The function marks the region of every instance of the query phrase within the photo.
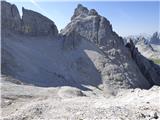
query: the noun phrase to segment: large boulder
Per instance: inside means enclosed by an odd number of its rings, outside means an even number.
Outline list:
[[[55,26],[54,22],[49,19],[48,18],[44,16],[39,13],[35,12],[31,10],[28,10],[24,8],[22,8],[23,13],[22,20],[22,32],[23,30],[24,34],[31,35],[43,36],[44,35],[58,35],[58,31],[56,26]]]

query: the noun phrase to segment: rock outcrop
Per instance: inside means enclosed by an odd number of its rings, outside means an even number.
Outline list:
[[[58,35],[58,31],[56,26],[55,25],[53,21],[44,16],[39,13],[35,12],[31,10],[28,10],[24,8],[22,8],[23,14],[21,19],[19,12],[16,6],[4,1],[1,1],[2,21],[2,26],[3,32],[7,33],[11,31],[11,32],[28,35],[35,36],[46,36],[51,35],[56,36]]]
[[[73,31],[68,33],[64,35],[63,36],[62,40],[63,38],[63,49],[67,50],[71,50],[74,49],[80,44],[81,40],[82,38],[83,40],[82,36],[80,36],[77,32]]]
[[[160,67],[157,65],[152,62],[154,61],[149,60],[140,54],[138,50],[135,46],[133,42],[131,40],[130,43],[127,43],[126,46],[127,47],[130,49],[132,57],[135,61],[137,65],[141,71],[143,75],[144,75],[151,85],[160,85]]]
[[[8,30],[14,32],[12,31],[16,32],[20,32],[21,30],[21,20],[19,12],[16,6],[15,5],[11,5],[10,3],[3,1],[1,1],[1,14],[2,12],[1,17],[1,26],[3,31],[4,31]]]
[[[67,34],[67,32],[69,32],[73,29],[77,32],[82,36],[83,36],[92,42],[99,46],[107,46],[107,48],[110,48],[117,47],[117,44],[122,45],[123,43],[123,42],[122,38],[117,35],[112,29],[112,27],[110,23],[105,17],[101,16],[93,9],[89,10],[85,7],[83,7],[80,3],[75,10],[74,14],[71,19],[71,21],[61,32],[61,34]]]
[[[110,23],[105,17],[101,16],[93,9],[89,10],[85,7],[83,7],[80,3],[75,10],[74,14],[71,19],[71,22],[62,30],[60,34],[63,36],[65,36],[72,33],[72,31],[76,32],[78,34],[83,38],[84,38],[89,41],[100,49],[104,55],[106,60],[101,64],[103,64],[98,71],[100,71],[103,83],[109,87],[112,86],[112,88],[123,88],[132,87],[149,88],[150,85],[140,72],[137,67],[133,60],[130,56],[130,52],[125,47],[123,41],[123,39],[114,32]],[[74,37],[69,39],[68,38],[68,43],[71,43],[74,39],[78,40]],[[96,64],[96,61],[92,63]]]
[[[49,19],[46,17],[38,13],[31,10],[28,10],[24,8],[22,8],[23,13],[22,20],[22,30],[24,34],[34,35],[39,36],[50,35],[54,35],[54,36],[58,35],[58,31],[56,26],[55,26],[54,22]]]

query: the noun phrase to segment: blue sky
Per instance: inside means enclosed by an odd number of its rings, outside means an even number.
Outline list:
[[[16,5],[17,5],[21,15],[22,13],[22,6],[28,9],[30,9],[41,13],[54,21],[57,26],[59,30],[64,28],[70,21],[70,19],[73,14],[74,10],[76,7],[78,3],[79,3],[85,6],[89,9],[96,9],[99,14],[106,17],[111,23],[114,31],[116,31],[119,35],[124,36],[132,35],[147,34],[151,34],[156,31],[160,30],[160,25],[159,27],[160,19],[159,21],[160,13],[160,2],[152,1],[147,1],[149,2],[144,1],[138,2],[140,1],[124,1],[126,2],[118,1],[112,1],[114,2],[109,1],[105,1],[97,2],[99,1],[85,2],[81,1],[77,2],[70,1],[66,2],[56,2],[48,1],[44,2],[44,1],[39,2],[35,2],[35,0],[28,0],[28,2],[20,2],[12,0],[7,0]]]

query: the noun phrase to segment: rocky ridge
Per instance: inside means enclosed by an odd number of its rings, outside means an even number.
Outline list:
[[[35,85],[46,86],[62,86],[66,85],[73,86],[83,89],[84,85],[90,85],[104,90],[105,91],[118,91],[119,88],[150,88],[152,85],[157,84],[159,85],[159,78],[155,77],[151,79],[143,74],[143,70],[137,60],[132,56],[132,52],[124,46],[123,39],[114,32],[110,23],[106,18],[100,15],[93,9],[89,10],[85,7],[79,4],[75,10],[74,14],[71,19],[71,22],[58,34],[57,28],[53,22],[39,13],[29,10],[23,8],[23,15],[21,20],[19,13],[15,5],[2,1],[2,22],[2,32],[5,33],[2,40],[2,73],[10,75],[15,77],[25,82],[30,82]],[[158,67],[155,68],[150,62],[148,62],[152,68],[151,72],[145,67],[149,73],[149,74],[154,73],[157,77],[159,73],[154,70],[158,71]],[[8,59],[12,57],[12,62]],[[6,35],[10,32],[10,36]],[[140,62],[145,62],[140,59]],[[51,35],[53,37],[47,37]],[[25,39],[31,39],[28,41]],[[38,42],[36,41],[38,38]],[[139,56],[140,58],[143,56]]]
[[[36,12],[22,8],[22,20],[21,18],[18,10],[16,6],[4,1],[1,1],[2,21],[2,32],[8,30],[6,31],[17,32],[20,34],[30,35],[35,36],[54,35],[54,36],[58,34],[58,30],[53,21],[52,21],[46,17]]]
[[[139,52],[144,56],[149,59],[154,61],[154,63],[159,64],[160,64],[159,62],[160,58],[160,46],[158,42],[159,40],[158,36],[158,32],[156,32],[151,36],[148,35],[144,36],[146,35],[142,36],[143,35],[139,36],[129,36],[124,38],[124,41],[126,45],[128,41],[129,43],[131,39],[132,40],[134,44],[138,49]],[[154,43],[152,42],[154,38],[155,42]]]
[[[159,85],[160,85],[160,76],[159,78],[160,74],[160,71],[159,66],[153,63],[153,61],[149,60],[140,54],[138,50],[135,46],[133,42],[131,40],[129,44],[128,42],[126,46],[130,49],[132,57],[135,61],[139,67],[139,68],[144,76],[145,76],[150,83],[152,85],[156,85],[154,84]]]
[[[160,45],[160,34],[157,32],[155,32],[152,36],[149,42],[152,44],[155,44]]]
[[[114,84],[114,83],[117,79],[120,83],[121,79],[123,79],[123,82],[134,82],[132,87],[134,87],[134,84],[138,83],[138,80],[135,79],[143,79],[143,76],[142,78],[140,74],[139,77],[137,72],[135,76],[134,76],[129,73],[125,72],[128,71],[133,71],[130,73],[135,73],[134,69],[137,69],[133,67],[130,66],[136,66],[132,60],[131,57],[130,53],[124,46],[124,44],[122,38],[117,35],[112,29],[112,27],[110,23],[107,19],[102,16],[101,16],[94,10],[93,9],[89,10],[81,5],[78,5],[76,9],[75,10],[74,14],[71,19],[71,22],[62,30],[60,34],[64,35],[74,30],[75,31],[85,38],[93,43],[100,48],[103,52],[108,58],[106,59],[110,59],[106,62],[105,63],[106,65],[100,69],[101,73],[103,77],[102,78],[106,83],[107,84]],[[114,72],[117,74],[112,74]],[[121,84],[125,84],[126,83],[121,83]],[[109,75],[110,73],[113,75]],[[117,60],[115,59],[120,58]],[[123,66],[121,67],[118,66]]]
[[[144,40],[145,38],[144,39],[140,39],[135,45],[138,49],[138,50],[141,54],[147,58],[152,60],[153,58],[153,60],[156,59],[158,59],[156,60],[160,59],[160,51],[157,49],[156,49],[154,45],[149,42],[146,43]]]

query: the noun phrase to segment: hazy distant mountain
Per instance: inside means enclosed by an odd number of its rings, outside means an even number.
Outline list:
[[[160,60],[160,52],[154,44],[150,44],[149,41],[147,44],[144,40],[140,40],[140,41],[136,43],[136,46],[142,55],[143,55],[149,59],[154,60]]]
[[[156,63],[160,64],[160,51],[159,36],[158,32],[155,32],[154,34],[149,37],[150,36],[129,36],[125,38],[124,39],[124,40],[127,44],[127,40],[128,41],[131,39],[134,43],[138,49],[140,53],[149,59],[153,60]]]
[[[160,33],[156,32],[155,32],[150,39],[150,42],[151,44],[160,45]]]

